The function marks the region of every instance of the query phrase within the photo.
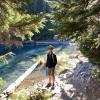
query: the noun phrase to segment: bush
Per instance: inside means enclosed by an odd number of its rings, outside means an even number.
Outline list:
[[[6,82],[7,81],[4,81],[0,76],[0,91],[4,85]]]
[[[46,89],[42,89],[38,88],[37,89],[33,88],[31,89],[23,89],[15,91],[9,98],[8,100],[48,100],[49,97],[50,99],[50,94]]]
[[[100,82],[100,68],[95,68],[93,71],[92,78],[95,79]]]

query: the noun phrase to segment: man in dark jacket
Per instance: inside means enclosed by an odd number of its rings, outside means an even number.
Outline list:
[[[46,87],[48,87],[52,86],[52,90],[54,87],[55,77],[54,73],[55,75],[55,67],[57,63],[57,58],[55,54],[53,52],[53,47],[54,46],[50,45],[48,47],[48,52],[47,56],[46,67],[48,67],[48,74],[49,82]],[[52,80],[52,85],[51,83]]]

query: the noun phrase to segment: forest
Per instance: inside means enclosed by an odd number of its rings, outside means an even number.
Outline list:
[[[79,49],[84,56],[87,57],[92,64],[97,66],[97,67],[92,76],[96,79],[100,81],[100,1],[98,0],[0,0],[0,45],[2,44],[6,47],[10,48],[15,45],[15,46],[20,47],[27,41],[49,40],[54,40],[56,36],[57,40],[68,40],[72,41],[78,45]],[[14,54],[10,52],[10,54],[8,54],[0,55],[0,61],[2,62],[6,62],[7,58],[7,56],[12,55]],[[5,83],[5,82],[1,77],[0,80],[0,86]]]

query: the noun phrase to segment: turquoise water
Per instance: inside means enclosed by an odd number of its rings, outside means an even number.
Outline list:
[[[37,57],[39,55],[43,55],[47,53],[47,46],[33,46],[35,47],[30,47],[16,48],[12,48],[11,51],[13,51],[16,55],[8,59],[9,63],[7,64],[0,63],[0,77],[2,77],[6,82],[5,87],[4,85],[3,90],[6,88],[13,82],[21,75],[31,66],[36,62],[33,60],[32,59]],[[60,46],[55,46],[56,50],[57,49],[56,53],[62,51],[62,50],[66,50],[67,46],[68,45],[58,45]]]
[[[9,63],[7,64],[0,63],[0,77],[2,77],[6,82],[5,87],[4,85],[3,90],[6,88],[13,82],[21,75],[30,67],[36,62],[33,60],[32,59],[37,57],[39,55],[43,55],[47,53],[47,46],[33,46],[35,47],[30,47],[16,48],[12,48],[11,51],[13,51],[16,55],[8,59]],[[61,45],[59,46],[55,46],[55,47],[60,49],[57,51],[61,50]],[[63,50],[65,47],[64,45]]]

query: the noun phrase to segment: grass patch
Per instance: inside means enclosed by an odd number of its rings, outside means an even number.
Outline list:
[[[7,82],[0,77],[0,89],[1,91],[3,87],[6,83]]]
[[[30,89],[25,89],[17,90],[7,99],[10,100],[48,100],[50,97],[51,96],[49,91],[45,89],[36,88],[38,89],[32,88],[33,89],[28,88]]]
[[[63,63],[59,65],[56,67],[56,73],[60,73],[61,72],[70,66],[68,63]]]
[[[71,66],[68,62],[68,59],[66,58],[68,58],[70,54],[69,55],[67,51],[63,51],[57,52],[60,50],[55,49],[54,51],[57,56],[57,60],[56,73],[59,73],[67,68]],[[35,61],[41,62],[40,61],[42,62],[42,65],[39,67],[43,68],[47,66],[45,66],[47,55],[45,54],[43,55],[41,55],[36,58],[32,59]]]

